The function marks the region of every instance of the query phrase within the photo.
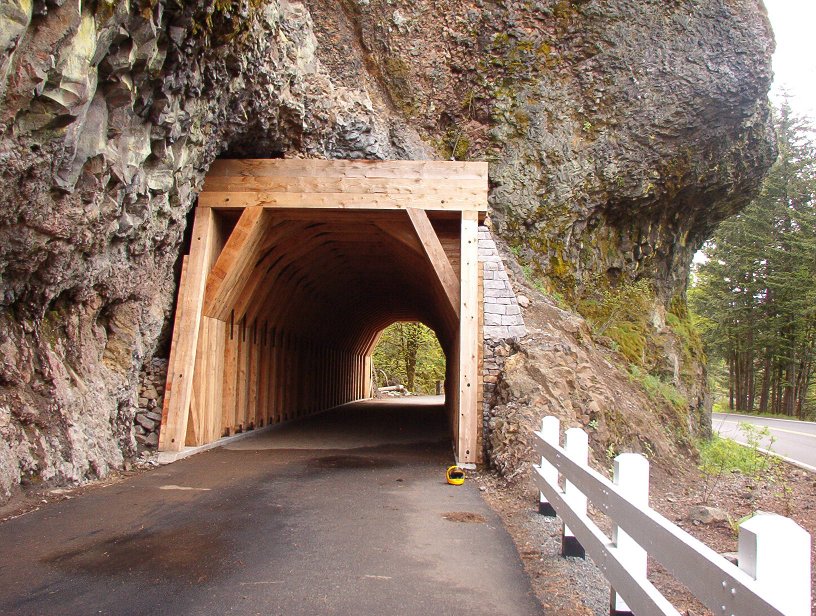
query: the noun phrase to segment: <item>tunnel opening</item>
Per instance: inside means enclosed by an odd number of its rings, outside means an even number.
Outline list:
[[[434,330],[420,321],[400,321],[391,324],[379,333],[371,354],[372,397],[383,397],[387,395],[439,396],[444,398],[444,387],[446,359],[445,352]]]
[[[477,228],[486,208],[487,172],[485,163],[331,161],[277,160],[220,160],[211,167],[195,213],[190,252],[183,261],[160,436],[160,451],[178,451],[211,443],[225,437],[286,422],[371,397],[376,381],[372,359],[377,342],[392,323],[422,323],[434,334],[444,355],[444,405],[457,460],[465,465],[477,462],[479,375],[478,366],[481,343]]]

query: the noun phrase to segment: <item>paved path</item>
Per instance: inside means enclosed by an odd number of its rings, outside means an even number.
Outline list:
[[[712,413],[712,426],[714,431],[719,433],[723,436],[745,443],[746,439],[743,432],[739,430],[739,424],[744,422],[761,427],[767,426],[775,440],[772,445],[772,451],[812,470],[816,471],[816,423],[782,419],[768,418],[730,413]],[[769,444],[769,439],[765,438],[760,447],[767,448]]]
[[[117,614],[160,615],[255,614],[270,615],[459,615],[541,614],[510,538],[471,482],[457,488],[444,483],[444,470],[453,457],[442,408],[426,402],[416,407],[380,402],[356,404],[234,443],[43,508],[0,525],[0,614],[30,615]],[[476,522],[448,521],[448,517]]]

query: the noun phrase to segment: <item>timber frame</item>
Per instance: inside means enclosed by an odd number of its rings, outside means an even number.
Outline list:
[[[400,161],[253,160],[217,160],[210,168],[195,213],[189,254],[183,260],[162,416],[159,451],[174,452],[214,442],[220,438],[292,419],[371,396],[371,354],[382,329],[395,321],[422,321],[436,332],[447,356],[446,399],[457,461],[462,465],[479,462],[478,431],[481,423],[477,402],[482,385],[478,359],[482,343],[477,228],[487,209],[487,163],[475,162]]]

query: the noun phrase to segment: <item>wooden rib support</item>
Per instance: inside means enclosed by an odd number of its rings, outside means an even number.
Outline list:
[[[203,309],[206,316],[224,321],[228,320],[233,307],[250,277],[255,265],[257,249],[264,239],[268,218],[263,209],[258,207],[248,207],[243,211],[237,224],[207,278]]]
[[[207,269],[214,248],[216,231],[213,211],[209,208],[198,207],[193,226],[190,252],[181,281],[174,330],[174,339],[169,360],[159,444],[160,451],[179,451],[184,447],[192,392],[193,376],[199,337]]]
[[[409,209],[407,213],[426,256],[432,267],[441,286],[450,307],[456,317],[460,316],[460,296],[459,281],[425,210]]]
[[[477,403],[479,383],[478,378],[478,349],[480,342],[478,338],[478,220],[475,212],[463,212],[461,224],[461,291],[458,362],[459,368],[458,424],[457,439],[457,460],[459,464],[475,464],[478,458],[477,445]]]

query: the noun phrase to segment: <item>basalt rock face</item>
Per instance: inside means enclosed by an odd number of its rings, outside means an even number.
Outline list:
[[[577,290],[595,277],[649,276],[664,301],[682,288],[692,251],[721,218],[745,204],[773,157],[766,99],[772,41],[764,10],[757,0],[566,2],[528,2],[352,0],[173,2],[162,0],[7,0],[0,10],[0,500],[20,482],[75,481],[105,474],[135,452],[134,427],[140,370],[167,335],[189,214],[207,168],[216,156],[363,158],[471,158],[491,161],[491,214],[498,232],[554,287]]]
[[[332,43],[318,48],[318,56],[349,84],[363,74],[383,88],[391,105],[411,120],[442,155],[490,160],[494,226],[551,286],[571,295],[604,273],[613,284],[623,277],[646,276],[654,280],[657,293],[665,300],[684,288],[691,257],[719,221],[745,206],[775,156],[766,95],[771,79],[769,60],[773,47],[772,35],[761,0],[691,2],[655,0],[497,2],[344,0],[334,6],[321,0],[310,0],[321,37]],[[347,49],[358,50],[350,62]]]

